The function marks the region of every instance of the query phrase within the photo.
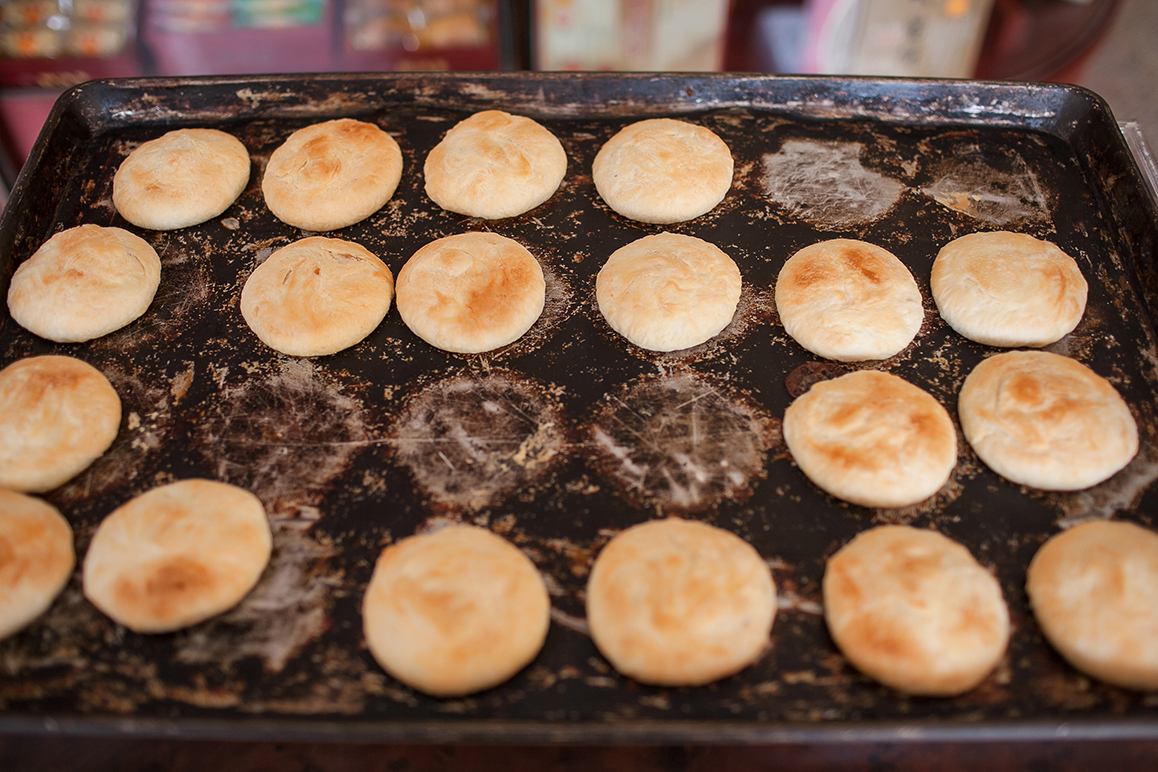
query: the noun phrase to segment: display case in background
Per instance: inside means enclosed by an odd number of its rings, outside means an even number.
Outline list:
[[[0,142],[3,146],[0,175],[7,188],[12,184],[58,94],[68,87],[95,78],[151,75],[166,76],[417,70],[509,70],[528,65],[519,59],[516,31],[527,27],[515,5],[526,0],[0,0]]]

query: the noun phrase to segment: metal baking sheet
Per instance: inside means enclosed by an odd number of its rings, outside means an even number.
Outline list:
[[[1061,85],[714,75],[432,74],[95,81],[65,93],[53,112],[0,222],[0,287],[50,234],[83,223],[124,226],[152,243],[164,263],[160,290],[150,311],[126,328],[85,345],[52,345],[0,316],[0,363],[53,351],[78,356],[105,371],[124,400],[124,422],[115,445],[85,473],[47,496],[72,522],[81,558],[97,525],[114,507],[157,484],[194,475],[221,479],[253,490],[267,507],[275,535],[274,557],[258,587],[237,608],[214,620],[171,635],[137,635],[115,625],[83,599],[78,572],[45,616],[0,646],[0,730],[447,741],[764,741],[856,738],[1158,736],[1158,699],[1102,685],[1076,673],[1046,646],[1026,604],[1023,573],[1036,548],[1067,521],[1114,516],[1153,527],[1158,505],[1158,352],[1154,339],[1156,207],[1105,103],[1088,91]],[[951,481],[928,502],[894,511],[843,504],[815,488],[792,463],[778,432],[784,408],[813,378],[873,366],[916,382],[953,411],[961,380],[989,351],[958,336],[941,321],[929,294],[928,274],[937,248],[958,235],[997,227],[1053,240],[1077,260],[1090,284],[1088,311],[1076,331],[1049,349],[1081,360],[1116,384],[1138,419],[1142,450],[1125,470],[1100,486],[1076,493],[1043,493],[1010,484],[986,469],[963,441]],[[331,357],[283,357],[260,344],[239,316],[238,295],[249,272],[274,249],[306,235],[277,221],[263,204],[259,182],[270,153],[297,127],[341,115],[376,122],[399,141],[406,166],[396,195],[377,215],[332,235],[362,243],[397,271],[414,251],[435,238],[476,228],[520,240],[542,262],[548,282],[547,310],[523,340],[485,356],[438,352],[409,333],[394,311],[365,342]],[[699,688],[651,688],[616,675],[586,635],[582,595],[591,558],[616,530],[668,513],[699,519],[742,535],[769,561],[781,602],[768,653],[739,675]],[[464,699],[430,699],[385,676],[364,648],[358,605],[380,549],[443,518],[484,524],[522,547],[542,569],[553,595],[553,624],[541,655],[506,685]],[[819,590],[825,559],[857,533],[876,524],[898,522],[937,529],[967,546],[999,578],[1014,620],[1009,653],[980,687],[955,699],[910,698],[873,683],[845,663],[824,629]],[[788,255],[831,236],[859,238],[887,247],[911,268],[925,297],[925,320],[913,345],[890,360],[856,366],[820,362],[786,336],[772,304],[772,282]],[[635,349],[609,330],[593,304],[593,275],[614,248],[661,229],[695,235],[719,245],[740,265],[745,287],[737,317],[719,337],[690,351],[661,355]],[[519,218],[487,222],[444,212],[426,199],[421,171],[426,154],[456,121],[487,107],[531,115],[557,134],[569,155],[567,179],[552,200]],[[689,223],[653,227],[615,216],[594,191],[589,168],[600,145],[628,122],[658,115],[708,125],[730,145],[737,163],[733,188],[716,210]],[[174,127],[213,126],[238,135],[253,157],[252,179],[236,205],[204,224],[168,233],[127,226],[111,204],[112,174],[131,148]]]

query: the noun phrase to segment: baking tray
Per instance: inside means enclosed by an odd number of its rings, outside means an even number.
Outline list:
[[[255,591],[232,612],[185,631],[156,637],[133,634],[107,620],[82,598],[78,572],[45,616],[0,646],[0,730],[199,737],[502,742],[754,742],[953,738],[1158,737],[1158,699],[1093,682],[1071,669],[1046,645],[1026,605],[1024,570],[1040,543],[1070,521],[1111,516],[1153,527],[1158,505],[1158,354],[1154,339],[1156,208],[1106,104],[1087,90],[1061,85],[720,75],[426,74],[96,81],[74,88],[58,101],[0,219],[0,285],[51,233],[83,223],[124,226],[154,244],[164,264],[160,290],[148,313],[123,330],[84,345],[51,345],[0,317],[0,363],[52,351],[82,357],[109,375],[124,402],[124,423],[114,446],[83,475],[45,496],[72,521],[81,557],[100,519],[128,498],[169,480],[205,475],[249,488],[267,505],[275,535],[273,561]],[[793,464],[778,433],[783,410],[812,379],[871,365],[925,387],[951,410],[963,377],[992,350],[960,338],[939,319],[929,293],[928,274],[938,247],[959,234],[994,228],[1017,229],[1054,241],[1076,258],[1090,284],[1088,311],[1077,330],[1049,349],[1084,361],[1115,384],[1138,419],[1142,449],[1124,472],[1086,492],[1042,493],[1010,484],[986,469],[962,440],[954,476],[931,501],[899,510],[871,510],[820,493]],[[523,242],[543,263],[549,287],[545,314],[522,341],[486,355],[459,356],[435,350],[410,334],[394,311],[365,342],[333,356],[299,360],[269,351],[250,333],[237,310],[241,285],[261,258],[305,234],[276,220],[263,205],[258,181],[270,154],[295,128],[342,115],[376,122],[398,139],[406,166],[395,197],[375,216],[331,235],[362,242],[396,271],[418,247],[437,237],[473,229],[491,230]],[[585,630],[582,594],[590,559],[615,531],[667,513],[699,519],[742,535],[770,562],[781,606],[768,652],[739,675],[699,688],[652,688],[618,676],[598,653]],[[358,605],[380,549],[443,518],[480,523],[513,540],[536,561],[552,589],[553,625],[538,659],[507,684],[465,699],[430,699],[388,678],[363,644]],[[991,677],[967,695],[945,699],[907,697],[869,681],[844,662],[824,629],[819,590],[825,559],[856,533],[885,521],[935,528],[967,546],[999,578],[1014,627],[1008,653]],[[887,247],[912,268],[925,299],[926,318],[913,345],[886,362],[847,366],[818,361],[787,337],[775,314],[771,284],[785,259],[803,246],[831,236],[859,238]],[[689,351],[661,355],[633,348],[608,329],[593,303],[593,276],[614,248],[663,229],[715,242],[738,262],[746,286],[736,318],[717,339]],[[567,179],[550,202],[517,218],[486,223],[442,211],[425,198],[421,170],[426,154],[454,122],[485,107],[531,115],[556,133],[569,155]],[[718,208],[693,222],[653,227],[615,216],[595,194],[589,167],[600,144],[628,122],[658,115],[708,125],[729,144],[737,161],[734,186]],[[208,224],[154,233],[126,225],[111,204],[111,174],[131,148],[174,127],[213,126],[236,134],[251,152],[254,174],[238,202]]]

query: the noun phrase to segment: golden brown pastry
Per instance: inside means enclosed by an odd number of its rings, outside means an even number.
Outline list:
[[[599,309],[611,327],[636,345],[646,349],[665,352],[692,347],[711,339],[731,322],[741,294],[741,275],[734,261],[715,245],[692,236],[662,233],[641,238],[618,249],[607,260],[596,278],[596,297]]]
[[[357,223],[379,210],[393,195],[401,178],[402,154],[397,142],[376,124],[345,118],[311,125],[295,131],[271,155],[262,179],[262,190],[266,204],[276,217],[289,225],[311,231],[330,231]]]
[[[814,244],[798,251],[782,267],[775,286],[775,303],[785,330],[804,348],[823,357],[840,361],[883,360],[898,353],[911,343],[920,328],[924,314],[921,296],[913,276],[904,264],[887,250],[866,242],[849,239],[833,239]]]
[[[99,525],[88,548],[82,569],[84,595],[99,609],[115,621],[138,633],[164,633],[187,627],[230,610],[254,587],[270,559],[272,539],[264,508],[255,495],[235,486],[211,480],[187,479],[153,489],[134,498],[112,512]]]
[[[396,288],[396,300],[399,313],[410,330],[433,346],[456,353],[478,353],[492,350],[518,340],[539,318],[545,303],[545,282],[541,266],[528,250],[514,240],[493,233],[469,232],[441,238],[420,248],[399,271]]]
[[[1016,483],[1047,490],[1077,490],[1100,483],[1122,469],[1138,451],[1138,429],[1129,408],[1111,384],[1078,361],[1045,351],[1010,351],[985,359],[966,377],[958,397],[958,412],[964,435],[983,462],[1000,475]]]
[[[871,507],[898,507],[914,504],[935,494],[945,484],[957,461],[956,432],[948,412],[930,394],[896,376],[867,369],[817,383],[788,406],[783,423],[783,436],[791,454],[803,472],[819,487],[840,499]]]
[[[320,356],[335,353],[358,343],[377,327],[390,309],[394,288],[392,274],[383,262],[359,244],[343,240],[324,237],[308,237],[277,250],[255,269],[245,284],[241,294],[240,309],[248,325],[265,344],[278,351],[295,356]]]
[[[1010,632],[1009,613],[998,582],[963,546],[936,532],[904,526],[882,526],[860,533],[828,560],[822,584],[825,619],[834,641],[851,664],[866,675],[890,687],[911,694],[941,696],[961,694],[975,688],[998,663],[1006,650]]]
[[[1127,689],[1158,690],[1158,577],[1158,534],[1132,523],[1117,521],[1087,521],[1051,537],[1037,552],[1028,567],[1026,588],[1035,616],[1049,642],[1072,666],[1098,679]]]
[[[1021,346],[1040,347],[1057,341],[1076,327],[1086,309],[1087,283],[1074,259],[1050,242],[1042,241],[1026,234],[1000,231],[970,234],[951,241],[940,250],[932,267],[931,288],[940,314],[952,328],[965,337],[990,346],[1009,347]]]
[[[46,611],[67,582],[75,565],[75,556],[72,528],[55,508],[46,502],[17,492],[0,489],[0,639],[4,639],[23,628]]]
[[[667,224],[694,219],[714,209],[724,198],[731,186],[734,164],[730,148],[709,128],[687,122],[658,117],[637,122],[622,129],[603,145],[594,159],[592,170],[593,181],[599,194],[612,209],[625,217],[642,222]]]
[[[728,531],[699,522],[670,518],[633,526],[614,537],[596,557],[587,583],[586,603],[588,623],[594,643],[617,671],[641,682],[660,685],[702,685],[736,673],[754,662],[767,649],[776,609],[776,589],[769,567],[751,545]]]
[[[430,198],[443,209],[474,217],[493,219],[513,217],[533,209],[548,200],[559,187],[566,173],[567,156],[559,140],[547,129],[532,119],[496,110],[487,110],[474,114],[454,126],[428,155],[424,165],[425,189]]]
[[[159,286],[161,265],[156,251],[144,240],[122,229],[86,224],[57,233],[42,245],[29,259],[18,266],[10,284],[7,299],[12,318],[26,329],[41,337],[58,342],[81,342],[100,337],[121,328],[141,316],[149,307]]]
[[[376,661],[393,677],[427,694],[442,697],[463,695],[484,690],[505,682],[533,660],[543,646],[550,622],[550,600],[543,580],[533,562],[514,545],[484,528],[460,525],[406,538],[385,549],[379,557],[363,600],[363,623],[367,644]]]
[[[110,447],[118,434],[121,416],[121,402],[114,388],[100,371],[81,360],[66,356],[46,355],[17,360],[0,371],[0,487],[27,492],[44,492],[60,486],[84,470]]]
[[[113,181],[113,202],[119,214],[132,224],[152,230],[178,229],[204,222],[224,212],[244,191],[250,176],[250,159],[247,149],[236,137],[215,129],[178,129],[144,143],[131,152],[118,168]]]

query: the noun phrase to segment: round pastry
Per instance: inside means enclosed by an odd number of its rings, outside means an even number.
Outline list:
[[[484,690],[505,682],[533,660],[543,646],[550,622],[550,602],[545,584],[533,562],[515,546],[484,528],[460,525],[406,538],[381,552],[363,600],[364,634],[372,656],[391,676],[423,692],[438,697],[458,696]]]
[[[110,447],[118,434],[121,417],[121,402],[114,388],[100,371],[81,360],[66,356],[46,355],[17,360],[0,370],[0,488],[29,492],[44,492],[58,487],[84,470]]]
[[[156,251],[144,240],[122,229],[88,224],[62,231],[51,237],[29,259],[18,266],[10,284],[7,299],[12,318],[21,326],[39,336],[57,342],[82,342],[108,334],[139,318],[149,307],[159,286],[161,263]]]
[[[246,282],[241,294],[240,309],[248,325],[265,344],[280,352],[294,356],[320,356],[335,353],[358,343],[377,327],[391,307],[394,286],[391,272],[382,261],[359,244],[321,236],[302,239],[276,251],[257,267]]]
[[[398,311],[408,328],[425,341],[443,350],[460,353],[478,353],[492,350],[518,340],[539,318],[545,303],[545,282],[539,262],[519,242],[493,233],[469,232],[439,239],[422,247],[411,257],[398,274],[396,289]]]
[[[563,180],[567,166],[566,154],[559,140],[548,130],[532,119],[495,110],[487,110],[472,115],[449,130],[443,139],[427,156],[424,168],[426,194],[439,206],[450,211],[474,217],[497,219],[517,216],[542,204],[554,194]]]
[[[867,369],[816,383],[786,409],[782,434],[794,460],[809,479],[835,497],[868,507],[899,507],[914,504],[932,496],[945,484],[957,460],[956,433],[951,417],[943,406],[927,392],[894,375]]]
[[[190,626],[231,609],[254,587],[270,559],[272,538],[264,508],[255,495],[235,486],[211,480],[187,479],[149,490],[116,509],[98,525],[83,563],[83,593],[96,607],[115,621],[138,633],[165,633]]]
[[[855,668],[882,684],[910,694],[940,696],[961,694],[974,688],[991,672],[1005,652],[1010,634],[1009,613],[999,583],[963,546],[936,532],[904,526],[881,526],[861,533],[828,559],[822,583],[825,620],[836,645]]]
[[[599,309],[611,327],[634,344],[646,349],[665,352],[692,347],[711,339],[731,322],[741,294],[741,275],[734,261],[715,245],[692,236],[663,233],[640,238],[615,251],[600,270],[596,280],[596,298]]]
[[[1086,366],[1070,358],[1043,351],[1011,351],[983,360],[965,379],[958,398],[958,412],[965,437],[984,463],[1009,481],[1045,490],[1079,490],[1104,481],[1128,464],[1138,450],[1138,431],[1131,411],[1111,384]]]
[[[397,142],[387,133],[374,124],[346,118],[333,120],[305,127],[294,132],[271,155],[262,179],[262,190],[266,204],[277,218],[289,225],[311,231],[330,231],[357,223],[380,209],[393,195],[401,178],[402,154]]]
[[[0,640],[10,636],[26,626],[45,611],[67,583],[75,564],[75,555],[72,528],[53,506],[41,500],[11,491],[0,489]]]
[[[887,250],[862,241],[847,239],[834,239],[816,243],[797,252],[782,267],[775,286],[775,303],[785,330],[805,349],[825,358],[841,361],[882,360],[897,354],[911,343],[920,328],[924,315],[921,296],[913,276],[904,264]]]
[[[1053,244],[1025,234],[1009,232],[985,232],[967,235],[950,242],[939,251],[932,268],[931,289],[940,314],[951,327],[966,338],[991,346],[1008,347],[1022,346],[1039,347],[1055,342],[1075,328],[1085,312],[1088,285],[1074,259]]]
[[[1098,679],[1127,689],[1158,690],[1158,565],[1158,534],[1131,523],[1116,521],[1087,521],[1052,537],[1037,551],[1028,568],[1026,589],[1035,616],[1049,642],[1072,666]]]
[[[204,222],[224,212],[243,192],[250,178],[250,157],[244,145],[233,135],[214,129],[178,129],[144,143],[131,152],[121,164],[113,178],[113,202],[119,214],[135,226],[155,230],[178,229]]]
[[[598,649],[620,673],[644,683],[660,685],[702,685],[733,674],[753,663],[768,646],[777,605],[775,585],[768,565],[751,545],[728,531],[694,521],[671,518],[635,525],[614,537],[595,558],[586,588],[586,611],[591,635]]]
[[[594,159],[592,173],[597,192],[612,209],[625,217],[642,222],[666,224],[691,220],[712,210],[722,201],[731,186],[734,164],[730,149],[713,131],[695,124],[665,118],[642,120],[623,128],[602,146]]]

